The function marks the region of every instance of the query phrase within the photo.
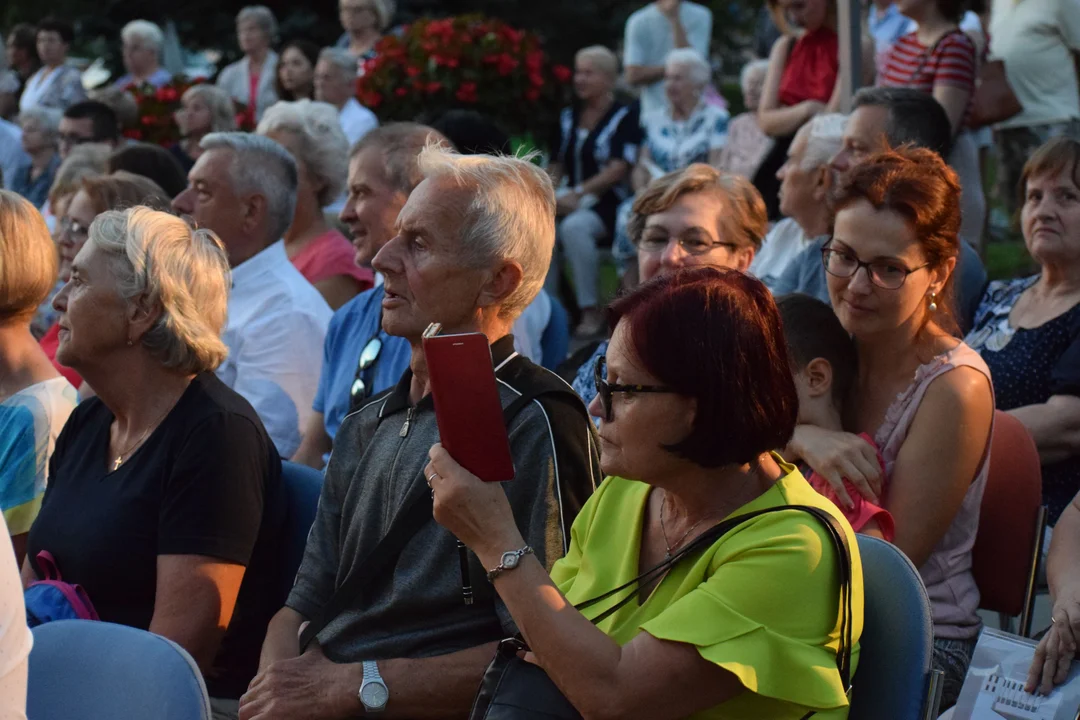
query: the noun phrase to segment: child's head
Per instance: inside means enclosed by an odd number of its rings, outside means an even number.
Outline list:
[[[843,403],[856,377],[857,361],[854,343],[839,321],[831,307],[818,299],[802,294],[790,294],[779,298],[777,302],[782,319],[793,373],[799,399],[798,422],[839,430]]]

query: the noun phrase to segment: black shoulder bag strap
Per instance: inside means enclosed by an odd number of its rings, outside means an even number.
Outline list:
[[[322,630],[360,597],[367,586],[396,564],[397,560],[408,541],[428,522],[432,520],[433,502],[425,482],[415,482],[386,533],[351,571],[317,615],[312,618],[301,634],[299,643],[301,654]],[[530,403],[542,395],[563,393],[574,394],[567,385],[565,388],[553,387],[541,387],[530,393],[524,393],[503,410],[504,423],[508,428],[515,417]]]

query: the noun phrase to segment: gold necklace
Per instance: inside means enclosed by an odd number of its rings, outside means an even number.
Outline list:
[[[114,461],[112,471],[114,472],[119,469],[123,462],[123,457],[134,451],[135,448],[146,439],[153,429],[157,427],[174,407],[176,403],[173,403],[150,425],[146,429],[136,441],[128,446],[125,450],[118,454]]]
[[[665,560],[671,560],[673,548],[669,541],[664,519],[664,514],[666,503],[666,493],[665,498],[661,501],[660,522],[666,548]],[[674,545],[677,549],[690,534],[695,529],[706,519],[703,517],[689,528],[679,539]]]

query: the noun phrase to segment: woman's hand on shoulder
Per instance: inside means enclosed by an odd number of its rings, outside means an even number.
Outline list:
[[[794,455],[803,460],[815,472],[827,480],[843,503],[849,508],[853,507],[853,502],[844,485],[844,479],[850,481],[864,498],[875,504],[880,504],[879,498],[883,485],[883,478],[876,451],[872,445],[857,435],[847,432],[828,430],[810,425],[798,425],[789,447]]]

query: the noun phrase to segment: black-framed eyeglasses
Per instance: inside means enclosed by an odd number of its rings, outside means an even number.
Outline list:
[[[733,253],[739,246],[734,243],[721,241],[715,242],[706,237],[693,235],[674,238],[683,251],[690,255],[699,256],[706,254],[719,247],[725,247]],[[640,238],[637,245],[639,251],[649,253],[663,252],[671,242],[672,238],[665,236],[646,236]]]
[[[884,289],[895,290],[902,287],[908,276],[920,270],[927,268],[930,264],[925,264],[918,267],[909,269],[895,262],[884,261],[862,262],[853,253],[825,246],[822,250],[822,260],[825,271],[834,276],[844,278],[852,278],[860,269],[865,268],[871,282],[875,285]]]
[[[67,133],[59,134],[59,144],[67,146],[76,146],[98,141],[93,137],[85,137]]]
[[[607,422],[613,421],[612,398],[613,393],[653,393],[674,394],[678,393],[674,389],[664,386],[613,384],[606,382],[606,356],[601,355],[598,359],[594,369],[594,377],[596,389],[599,396],[604,414],[603,419]]]
[[[350,389],[350,412],[354,410],[371,395],[371,387],[364,379],[365,372],[376,363],[383,347],[382,340],[376,335],[365,344],[360,354],[353,382]]]

